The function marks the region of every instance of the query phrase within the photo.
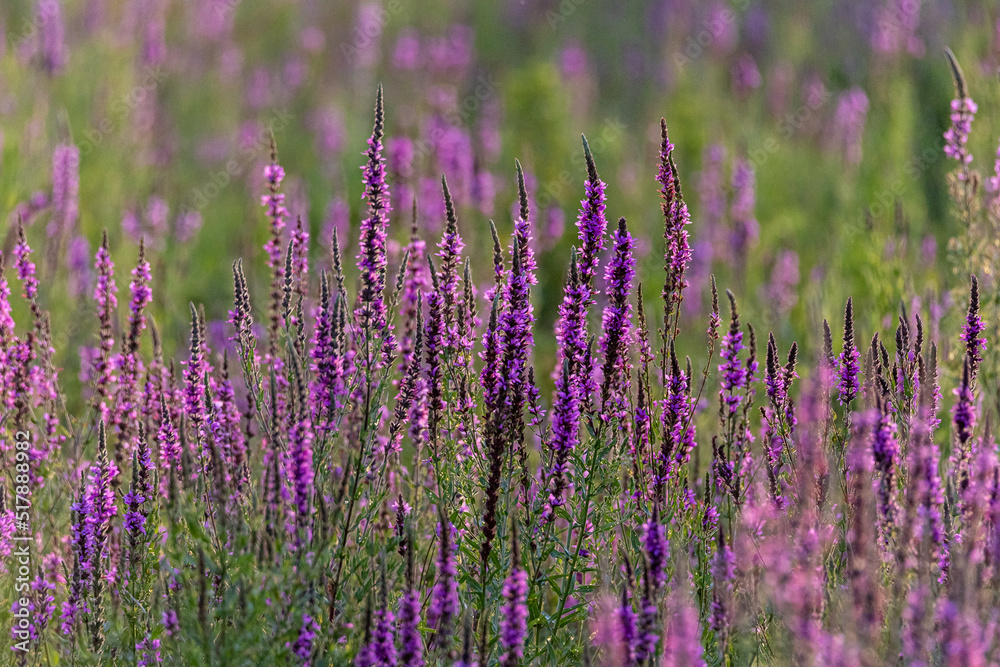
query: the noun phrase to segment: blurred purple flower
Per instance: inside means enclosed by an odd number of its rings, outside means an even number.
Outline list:
[[[862,139],[866,117],[869,105],[868,99],[863,89],[856,87],[844,92],[839,98],[833,121],[832,135],[837,145],[837,150],[841,153],[848,164],[855,165],[860,164],[862,157]]]
[[[420,40],[418,32],[412,28],[407,28],[400,31],[393,53],[393,66],[399,69],[408,71],[416,69],[420,64],[421,59],[420,48]]]
[[[68,57],[65,39],[65,29],[63,20],[61,0],[38,0],[36,7],[36,18],[38,25],[39,51],[43,68],[51,75],[62,73],[68,61]]]
[[[963,97],[952,100],[951,105],[952,112],[950,117],[951,125],[944,135],[945,142],[944,151],[945,155],[959,162],[962,168],[959,174],[959,179],[964,181],[967,177],[965,173],[968,166],[972,161],[972,156],[968,151],[967,145],[972,122],[978,109],[977,105],[971,98]]]
[[[782,249],[779,253],[772,268],[771,279],[765,290],[768,301],[779,317],[785,317],[795,305],[798,299],[797,290],[800,279],[798,254],[794,250]]]
[[[748,53],[742,53],[734,65],[732,72],[733,86],[737,95],[741,96],[745,96],[762,85],[763,80],[754,58]]]

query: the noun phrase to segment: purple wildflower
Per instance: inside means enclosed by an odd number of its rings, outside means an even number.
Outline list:
[[[294,492],[294,498],[296,513],[296,525],[299,531],[296,540],[310,540],[310,531],[314,478],[315,474],[312,448],[313,430],[309,409],[305,401],[305,390],[300,372],[296,370],[298,388],[297,414],[293,425],[288,435],[290,464],[289,475]]]
[[[149,283],[151,279],[150,266],[146,260],[144,244],[140,243],[138,262],[131,274],[133,278],[130,284],[131,297],[128,321],[128,332],[122,342],[122,351],[118,364],[120,370],[116,395],[116,408],[111,422],[119,434],[119,443],[115,450],[115,459],[117,464],[121,466],[123,450],[131,451],[133,445],[131,438],[139,413],[139,378],[143,371],[143,365],[138,353],[141,335],[146,325],[145,310],[152,299],[152,292]]]
[[[529,197],[527,188],[525,184],[525,175],[519,161],[515,160],[519,194],[519,207],[514,223],[514,239],[520,253],[523,269],[529,285],[537,284],[536,270],[537,266],[532,245],[532,239],[531,232],[532,226],[529,215]]]
[[[502,333],[499,329],[498,312],[500,305],[500,296],[496,295],[493,300],[490,318],[482,338],[483,351],[479,353],[483,363],[480,378],[483,391],[483,404],[486,414],[492,414],[497,409],[503,382],[503,373],[498,363],[504,354],[501,344]]]
[[[301,215],[297,220],[296,226],[291,234],[290,247],[292,272],[291,276],[296,296],[301,301],[307,294],[309,242],[310,235],[303,226]],[[289,319],[292,325],[300,324],[293,309]]]
[[[588,176],[585,185],[585,198],[580,202],[581,207],[577,223],[581,245],[579,263],[580,281],[590,289],[596,273],[600,254],[604,246],[604,241],[607,225],[605,214],[606,205],[605,184],[598,176],[589,144],[584,136],[582,138],[588,172]]]
[[[12,390],[14,371],[12,360],[12,347],[16,339],[14,333],[15,323],[13,319],[10,299],[11,293],[9,284],[4,273],[4,255],[0,251],[0,405],[5,411],[10,410],[14,407],[14,394]]]
[[[657,180],[660,184],[661,208],[665,220],[664,235],[666,249],[664,269],[667,275],[662,294],[665,309],[664,316],[665,333],[672,340],[677,334],[677,319],[684,296],[683,291],[689,285],[686,276],[687,269],[692,257],[687,228],[691,221],[689,212],[683,197],[679,176],[673,158],[674,145],[669,141],[665,119],[660,118],[661,140]]]
[[[562,353],[562,372],[557,380],[553,409],[552,435],[549,440],[552,464],[549,471],[548,500],[544,515],[550,520],[554,518],[554,510],[562,504],[567,481],[567,466],[569,457],[578,444],[581,415],[581,395],[585,387],[580,377],[586,348],[586,318],[587,288],[581,281],[578,271],[577,255],[574,247],[572,255],[570,274],[561,306],[557,335]]]
[[[30,258],[32,251],[26,240],[22,224],[18,226],[18,239],[13,250],[15,261],[15,267],[18,278],[23,284],[23,297],[30,301],[37,298],[39,282],[36,275],[36,265]]]
[[[52,160],[53,183],[52,192],[53,218],[50,224],[50,235],[61,237],[70,233],[76,224],[79,213],[79,163],[80,153],[78,148],[71,144],[60,144],[55,149]]]
[[[845,162],[850,165],[860,164],[862,157],[862,137],[869,104],[868,99],[862,88],[854,87],[841,95],[834,116],[832,134],[837,144],[837,149],[844,158]]]
[[[445,346],[446,327],[443,300],[432,259],[428,258],[432,279],[432,289],[427,298],[428,308],[428,317],[425,324],[424,339],[425,355],[427,371],[426,379],[427,383],[430,419],[430,434],[432,445],[437,447],[438,425],[444,415],[446,406],[444,400],[444,374],[442,354]]]
[[[961,383],[954,391],[957,398],[952,410],[955,439],[952,449],[952,467],[957,479],[960,491],[964,491],[969,485],[970,473],[969,469],[972,457],[972,436],[976,423],[976,414],[975,397],[972,389],[970,365],[967,358],[963,368],[963,374]]]
[[[39,50],[43,68],[48,74],[53,75],[61,73],[65,68],[68,58],[65,40],[65,28],[62,13],[62,4],[60,0],[38,0],[36,12],[38,22]]]
[[[571,255],[570,273],[568,277],[562,301],[559,307],[559,319],[556,325],[555,334],[559,349],[558,361],[568,363],[570,375],[574,378],[574,382],[580,385],[581,390],[584,386],[583,376],[585,372],[584,361],[588,346],[587,323],[587,313],[590,300],[590,289],[583,281],[583,277],[580,271],[579,256],[574,246]]]
[[[85,236],[74,236],[68,243],[66,262],[68,269],[68,280],[69,294],[75,299],[79,299],[92,290],[93,275],[91,271],[90,262],[91,253],[90,245]]]
[[[405,376],[407,368],[414,358],[414,339],[418,328],[416,324],[420,295],[431,285],[426,262],[426,243],[419,237],[415,218],[407,251],[407,259],[400,310],[399,313],[403,323],[399,342],[400,346],[400,359],[399,370],[401,375]]]
[[[994,160],[994,169],[992,174],[986,183],[986,189],[990,196],[993,207],[1000,205],[1000,143],[998,145]],[[929,236],[927,239],[934,240],[934,236]]]
[[[933,431],[928,422],[918,421],[913,429],[916,435],[909,448],[911,457],[909,481],[917,504],[917,518],[918,526],[913,535],[918,539],[924,534],[925,526],[929,531],[930,542],[940,571],[939,582],[943,582],[947,578],[950,562],[948,539],[945,527],[943,511],[945,500],[939,469],[940,452],[933,438]]]
[[[333,416],[341,408],[345,392],[343,351],[340,345],[341,332],[338,314],[343,307],[344,295],[331,289],[327,275],[324,271],[321,277],[320,298],[316,315],[316,323],[310,352],[312,377],[309,394],[311,403],[313,424],[319,434],[328,433],[334,429]]]
[[[663,501],[662,489],[672,471],[681,469],[690,462],[692,453],[696,445],[696,428],[693,417],[694,407],[691,395],[691,378],[688,370],[682,370],[671,345],[669,373],[666,382],[666,397],[662,401],[661,423],[663,436],[660,455],[659,474],[656,480],[658,498]],[[738,361],[734,355],[733,360],[738,366]],[[735,370],[732,377],[736,378]],[[733,353],[738,355],[738,349]]]
[[[733,225],[731,241],[735,260],[741,272],[745,268],[748,250],[757,240],[759,233],[759,225],[754,213],[755,205],[755,177],[753,167],[750,162],[744,159],[737,159],[734,164],[732,172],[731,182],[734,192],[730,210],[730,217]]]
[[[205,392],[205,375],[203,371],[204,357],[204,350],[197,310],[192,302],[190,306],[191,318],[191,328],[189,352],[189,356],[184,373],[183,408],[195,435],[199,437],[207,417],[204,398]],[[198,443],[192,441],[192,448]]]
[[[897,438],[897,426],[893,415],[887,405],[883,406],[881,398],[877,399],[879,415],[872,438],[872,448],[877,486],[877,501],[883,542],[888,548],[897,525],[896,477],[898,464],[899,446]]]
[[[884,2],[876,11],[871,42],[876,51],[890,55],[905,52],[918,57],[924,54],[924,43],[916,33],[920,22],[920,3],[909,0],[884,0]]]
[[[374,655],[380,667],[395,667],[397,663],[397,655],[394,637],[394,626],[395,618],[391,609],[385,607],[375,612],[375,627],[372,640]]]
[[[358,267],[361,277],[361,287],[355,312],[366,337],[379,336],[387,326],[383,291],[386,283],[386,239],[388,224],[388,215],[391,209],[382,144],[384,129],[383,92],[379,85],[375,110],[374,130],[368,141],[367,164],[362,168],[366,199],[368,204],[368,215],[361,223]]]
[[[100,326],[100,352],[95,364],[95,404],[98,408],[102,420],[107,420],[109,413],[107,402],[114,376],[110,356],[114,346],[113,329],[114,316],[117,306],[117,287],[113,277],[114,265],[109,254],[107,232],[105,231],[101,245],[96,254],[95,266],[97,275],[97,283],[94,290],[93,296],[98,306],[98,315]]]
[[[664,641],[661,667],[704,667],[705,663],[701,641],[701,630],[699,626],[697,612],[692,606],[683,590],[675,590],[669,601],[666,627],[664,633]]]
[[[624,667],[636,667],[636,650],[639,637],[638,634],[637,617],[633,608],[627,586],[623,586],[620,606],[617,614],[620,634],[619,639],[619,647]]]
[[[732,293],[727,291],[731,305],[731,322],[729,331],[723,336],[721,344],[721,355],[722,363],[717,367],[722,376],[720,386],[722,401],[726,407],[729,415],[734,415],[743,399],[739,392],[747,386],[749,377],[739,358],[739,354],[745,347],[743,343],[743,333],[740,327],[735,298]]]
[[[75,502],[70,505],[72,520],[69,536],[73,557],[72,577],[68,587],[67,598],[63,603],[61,614],[61,632],[65,635],[73,635],[85,609],[84,597],[89,581],[91,570],[88,556],[92,535],[89,529],[89,518],[93,511],[93,507],[85,487],[84,481],[81,477],[79,491]]]
[[[285,175],[284,169],[277,163],[276,149],[272,142],[271,151],[271,163],[264,167],[264,175],[269,192],[261,197],[261,205],[266,207],[270,234],[264,246],[267,265],[272,270],[272,275],[268,314],[268,342],[265,360],[274,362],[277,366],[276,371],[280,370],[283,364],[277,353],[277,341],[280,318],[279,308],[282,296],[282,286],[286,277],[281,254],[282,236],[288,211],[285,205],[285,195],[278,191]]]
[[[450,646],[454,621],[458,616],[460,608],[454,549],[455,530],[451,522],[444,520],[438,524],[439,544],[439,551],[437,563],[437,580],[432,591],[430,604],[426,616],[428,626],[436,630],[433,641],[435,648],[445,648]]]
[[[839,399],[842,405],[848,405],[857,397],[860,386],[859,380],[860,370],[859,363],[860,355],[854,339],[854,322],[852,297],[848,299],[845,311],[844,330],[844,343],[842,352],[837,361],[837,368]]]
[[[959,179],[963,181],[967,178],[964,171],[972,161],[972,156],[968,151],[967,145],[972,121],[978,109],[977,105],[971,98],[961,97],[951,101],[951,125],[944,135],[945,142],[944,151],[946,156],[959,162],[963,170],[959,174]]]
[[[174,234],[177,241],[182,244],[191,241],[203,225],[203,218],[199,211],[192,209],[186,209],[179,212],[174,223]]]
[[[126,510],[123,520],[123,527],[127,533],[133,534],[138,533],[146,534],[146,527],[145,529],[146,518],[140,510],[145,499],[146,498],[134,489],[130,489],[123,498],[123,502]]]
[[[966,320],[963,325],[960,340],[964,342],[966,347],[966,358],[968,359],[970,375],[970,384],[974,384],[979,366],[982,361],[982,354],[986,347],[986,338],[980,336],[986,328],[980,315],[979,286],[977,276],[971,275],[970,301]]]
[[[729,636],[731,620],[731,601],[733,585],[735,574],[735,558],[730,546],[726,543],[724,530],[720,528],[718,532],[718,546],[713,560],[712,573],[714,583],[712,594],[710,624],[717,636],[724,653],[729,640]]]
[[[621,218],[614,236],[614,255],[605,272],[605,282],[608,292],[608,303],[603,312],[603,329],[599,346],[605,357],[602,373],[601,401],[602,409],[607,411],[611,405],[616,409],[618,418],[622,419],[627,413],[626,403],[627,383],[630,374],[627,351],[632,341],[630,292],[635,273],[635,261],[633,255],[635,243],[627,228],[625,219]]]
[[[141,642],[136,643],[135,648],[137,659],[137,667],[148,667],[154,664],[158,664],[162,662],[161,643],[160,639],[153,639],[148,633]]]
[[[502,652],[499,663],[505,667],[516,667],[523,656],[524,641],[527,630],[528,610],[526,603],[528,589],[527,582],[527,573],[521,568],[516,529],[512,541],[511,570],[503,585],[502,594],[504,601],[499,632],[499,642]]]
[[[765,289],[765,293],[775,313],[782,318],[786,317],[798,300],[797,289],[800,281],[799,264],[799,256],[795,251],[783,249],[778,255],[772,268],[771,279]]]
[[[406,581],[407,589],[402,595],[399,601],[398,614],[398,634],[402,648],[399,657],[400,667],[424,667],[422,634],[419,627],[420,623],[421,609],[420,593],[415,587],[414,551],[412,532],[408,532],[406,539],[408,547],[406,551]]]
[[[57,589],[55,582],[44,578],[40,567],[37,576],[31,583],[33,593],[29,608],[33,615],[32,622],[34,632],[41,638],[54,614],[55,608],[53,592]]]
[[[268,194],[261,196],[261,205],[266,208],[270,224],[270,236],[264,247],[267,257],[267,265],[273,269],[281,269],[281,234],[285,226],[285,219],[288,214],[288,210],[285,206],[285,195],[278,191],[285,176],[285,171],[279,164],[273,162],[264,167],[264,176],[268,186]]]
[[[443,175],[441,181],[446,213],[446,227],[441,240],[438,245],[439,249],[438,255],[441,259],[441,266],[437,277],[441,298],[442,319],[447,333],[445,343],[449,348],[459,349],[461,334],[456,312],[461,296],[459,290],[459,267],[461,263],[461,253],[465,245],[458,230],[455,208],[445,177]]]
[[[421,605],[419,592],[411,589],[405,592],[399,601],[399,634],[402,646],[400,657],[400,667],[420,667],[424,665],[421,633],[419,629]]]
[[[159,449],[161,466],[165,472],[162,479],[163,492],[166,493],[166,486],[171,471],[179,471],[182,453],[177,431],[172,422],[171,414],[167,407],[163,394],[160,393],[160,420],[157,435],[157,441]]]
[[[660,523],[658,505],[654,505],[652,514],[648,522],[643,525],[644,544],[647,560],[648,573],[651,581],[654,594],[658,592],[666,583],[666,568],[669,555],[669,545],[665,533],[664,526]]]
[[[320,632],[321,628],[311,615],[304,613],[302,615],[302,621],[293,647],[293,651],[297,658],[302,661],[304,665],[308,665],[312,657],[314,642],[317,634]]]

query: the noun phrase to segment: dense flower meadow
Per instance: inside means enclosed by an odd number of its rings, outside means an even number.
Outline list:
[[[357,289],[348,289],[336,234],[332,239],[332,271],[309,270],[309,235],[298,220],[283,245],[288,218],[276,150],[264,172],[270,294],[251,294],[241,259],[233,263],[234,302],[229,321],[237,357],[211,353],[199,307],[190,305],[190,346],[185,358],[167,361],[145,313],[155,286],[143,245],[127,278],[110,260],[107,235],[95,255],[93,303],[99,330],[88,409],[82,417],[65,416],[48,315],[39,305],[41,281],[22,225],[9,261],[17,282],[0,275],[0,341],[5,467],[17,469],[15,492],[4,487],[0,549],[9,558],[20,543],[22,497],[68,496],[61,518],[50,517],[33,541],[39,564],[9,616],[18,659],[154,663],[419,665],[424,664],[822,664],[997,664],[1000,599],[1000,465],[989,424],[977,424],[977,382],[986,345],[976,276],[971,277],[966,322],[954,336],[965,348],[952,416],[943,420],[937,352],[918,315],[901,310],[893,340],[862,339],[848,299],[840,337],[825,322],[823,352],[807,362],[741,320],[737,297],[712,285],[712,309],[705,323],[709,362],[697,369],[676,345],[691,259],[688,213],[664,120],[656,176],[662,201],[665,252],[658,310],[647,312],[627,219],[607,220],[605,186],[585,138],[586,180],[554,336],[559,344],[551,402],[542,400],[531,353],[535,335],[531,290],[537,282],[529,197],[518,163],[519,210],[511,239],[501,239],[492,223],[494,283],[478,296],[448,183],[440,179],[446,219],[436,248],[428,249],[413,205],[413,233],[396,276],[389,276],[386,243],[392,201],[382,149],[386,120],[381,87],[362,173],[368,213],[360,229]],[[958,95],[944,151],[959,163],[953,185],[968,201],[981,196],[965,145],[975,108],[954,60]],[[703,399],[718,406],[718,423],[699,430],[694,416]],[[19,323],[11,316],[12,291],[21,291],[32,317]],[[128,280],[128,310],[121,323],[117,282]],[[153,337],[152,358],[139,354],[143,335]],[[603,312],[592,308],[603,289]]]
[[[685,136],[665,114],[654,137],[626,135],[636,155],[656,155],[634,179],[659,198],[654,237],[645,210],[611,217],[607,207],[619,194],[601,178],[602,155],[582,136],[566,180],[579,202],[575,226],[553,214],[553,180],[540,184],[519,162],[483,171],[460,120],[435,116],[441,133],[425,144],[393,134],[395,87],[378,85],[361,167],[362,209],[356,226],[337,199],[320,234],[315,235],[279,134],[292,115],[247,131],[245,168],[257,188],[237,235],[255,246],[241,257],[219,249],[209,260],[230,274],[228,318],[213,321],[209,299],[180,300],[176,248],[213,228],[201,212],[237,175],[227,162],[171,222],[167,202],[155,196],[132,208],[91,247],[81,227],[81,159],[113,133],[99,123],[82,142],[61,141],[51,154],[52,187],[12,206],[0,242],[0,502],[0,619],[13,665],[353,665],[357,667],[604,665],[611,667],[777,665],[1000,666],[1000,454],[993,424],[998,415],[996,259],[1000,254],[1000,155],[981,173],[969,146],[979,108],[957,57],[948,49],[936,63],[955,83],[948,127],[938,142],[954,230],[948,249],[955,273],[940,279],[949,297],[919,300],[909,281],[866,286],[796,342],[787,321],[800,293],[799,254],[776,249],[770,281],[754,294],[752,246],[759,239],[755,166],[765,160],[707,147],[698,178],[682,181]],[[68,65],[60,2],[41,0],[25,57],[53,78]],[[831,152],[857,167],[869,99],[851,88],[831,112]],[[870,39],[878,53],[923,52],[912,6],[889,2]],[[165,5],[151,4],[142,58],[164,62]],[[461,33],[428,56],[451,75],[467,66],[469,38]],[[742,95],[762,85],[752,57],[734,59],[734,87]],[[415,71],[420,38],[404,30],[393,53],[398,69]],[[900,303],[889,312],[865,312],[860,305],[878,288]],[[434,180],[411,173],[417,152],[444,173]],[[338,127],[330,141],[362,149],[364,139]],[[363,62],[372,46],[358,37],[347,56]],[[556,26],[573,14],[562,5],[545,16]],[[809,115],[825,105],[829,93],[816,87]],[[586,54],[565,49],[567,72]]]

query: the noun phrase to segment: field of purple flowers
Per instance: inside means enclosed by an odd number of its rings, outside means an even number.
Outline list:
[[[6,37],[0,72],[0,420],[0,617],[12,665],[664,666],[807,665],[1000,666],[1000,394],[997,318],[1000,314],[1000,115],[1000,15],[987,4],[835,3],[828,18],[849,17],[854,28],[822,37],[843,63],[810,65],[809,18],[781,2],[663,3],[608,19],[609,8],[574,1],[441,7],[440,25],[395,0],[382,4],[160,0],[80,3],[39,0],[0,11]],[[585,42],[603,29],[612,41],[637,22],[646,24],[640,41]],[[971,153],[989,145],[997,154],[983,166]],[[555,67],[538,45],[556,41]],[[510,55],[519,38],[531,56]],[[768,41],[794,44],[776,56]]]

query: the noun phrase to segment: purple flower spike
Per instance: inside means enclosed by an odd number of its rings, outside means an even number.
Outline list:
[[[132,295],[129,308],[128,332],[123,342],[121,355],[118,364],[120,370],[116,395],[116,409],[112,417],[112,423],[119,435],[119,443],[115,450],[115,461],[120,466],[123,462],[123,449],[130,452],[133,448],[132,437],[134,433],[134,427],[139,415],[139,378],[144,369],[139,353],[140,337],[146,326],[145,309],[152,300],[150,265],[146,260],[144,243],[140,242],[139,255],[136,267],[132,270],[130,288]]]
[[[724,530],[720,528],[718,532],[718,546],[714,558],[712,573],[714,584],[712,595],[710,625],[717,635],[724,652],[729,640],[731,617],[731,610],[730,605],[735,574],[735,558],[730,546],[726,543]]]
[[[527,583],[527,574],[521,566],[519,545],[515,523],[512,534],[511,570],[503,585],[502,593],[504,601],[502,608],[499,632],[499,641],[502,652],[499,663],[504,667],[516,667],[523,656],[524,641],[527,630],[528,610],[526,604],[528,588]]]
[[[300,403],[301,407],[289,436],[289,450],[291,465],[289,472],[294,492],[294,499],[296,511],[296,523],[300,532],[297,536],[297,540],[310,540],[310,534],[313,488],[315,474],[314,469],[312,444],[313,436],[312,425],[308,408]]]
[[[406,550],[406,581],[407,589],[400,598],[398,610],[398,620],[399,624],[398,633],[402,647],[399,656],[400,667],[423,667],[424,663],[423,654],[423,643],[420,628],[421,604],[420,593],[415,587],[415,579],[414,556],[415,546],[412,531],[407,531],[406,542],[408,546]]]
[[[375,613],[375,626],[372,643],[375,657],[380,667],[397,667],[397,655],[394,637],[394,626],[395,618],[393,613],[389,608],[385,607]]]
[[[972,163],[972,156],[968,151],[967,145],[972,121],[978,109],[977,104],[970,98],[964,97],[951,101],[951,125],[944,135],[945,142],[944,151],[947,156],[958,161],[963,168]]]
[[[628,349],[632,342],[630,293],[635,273],[635,261],[633,255],[635,242],[627,228],[625,218],[620,218],[614,237],[614,255],[605,272],[605,281],[608,291],[608,304],[603,311],[603,330],[599,346],[605,358],[602,370],[601,405],[605,412],[613,408],[618,418],[623,419],[627,414],[627,385],[630,374]]]
[[[854,337],[854,322],[852,297],[848,299],[845,311],[844,330],[844,343],[843,350],[837,361],[837,367],[839,398],[841,405],[848,405],[857,397],[860,386],[859,380],[860,372],[859,362],[860,356]]]
[[[64,70],[68,60],[68,56],[65,41],[65,28],[63,20],[61,0],[39,0],[36,11],[38,24],[39,48],[43,68],[50,75],[59,74]]]
[[[665,263],[665,271],[667,275],[662,294],[665,309],[664,320],[667,336],[673,340],[677,332],[677,320],[681,303],[684,299],[683,290],[689,285],[685,276],[692,256],[687,227],[691,222],[690,215],[682,194],[680,182],[676,166],[673,160],[673,144],[669,141],[665,119],[660,118],[661,140],[659,165],[657,180],[660,184],[661,207],[665,222],[664,231],[664,238],[666,246]]]
[[[648,570],[654,594],[658,592],[666,583],[666,568],[669,555],[669,545],[665,533],[664,526],[660,523],[658,505],[654,505],[653,512],[648,522],[643,525],[644,544],[648,561]]]
[[[261,196],[261,205],[266,208],[270,224],[271,235],[264,247],[267,255],[267,263],[270,268],[280,268],[282,263],[281,250],[281,234],[285,226],[285,221],[288,211],[284,204],[286,196],[278,191],[285,176],[284,169],[272,159],[272,163],[264,166],[264,176],[268,186],[268,194]]]
[[[447,332],[446,345],[457,350],[460,346],[460,339],[462,335],[456,315],[457,306],[461,297],[459,286],[459,267],[461,263],[461,253],[465,245],[458,231],[455,207],[445,178],[443,175],[441,180],[446,212],[446,224],[445,231],[440,242],[438,255],[442,260],[437,280],[441,295],[442,318]]]
[[[438,525],[439,541],[439,551],[437,563],[437,582],[433,589],[426,617],[428,626],[437,630],[432,642],[436,648],[447,648],[451,644],[454,622],[460,612],[460,607],[454,548],[456,531],[450,521],[443,519]]]
[[[720,384],[723,397],[723,403],[727,407],[729,416],[735,414],[743,399],[739,392],[746,387],[749,378],[746,370],[740,362],[739,353],[745,348],[736,305],[735,297],[727,290],[731,307],[731,322],[729,331],[724,335],[721,344],[721,355],[722,363],[717,367],[722,376]]]
[[[344,360],[340,342],[342,333],[338,315],[343,306],[344,294],[334,293],[325,270],[321,276],[320,298],[316,316],[316,321],[310,354],[312,377],[309,394],[311,404],[313,424],[318,434],[331,432],[335,429],[334,416],[342,406],[342,399],[345,392],[344,379]]]
[[[970,384],[974,384],[982,358],[982,354],[986,347],[986,338],[981,336],[985,328],[980,312],[979,286],[977,276],[971,275],[970,301],[966,321],[963,325],[960,339],[966,344],[966,358],[968,359],[970,376]]]
[[[514,223],[514,235],[521,257],[522,266],[529,285],[537,284],[536,272],[537,268],[532,242],[528,193],[525,183],[525,175],[519,161],[515,160],[519,194],[519,205],[518,216]]]
[[[501,344],[502,333],[499,329],[499,321],[500,295],[493,298],[490,318],[482,339],[483,350],[479,353],[483,363],[480,378],[483,391],[483,404],[486,414],[493,414],[498,407],[503,377],[502,371],[499,367],[499,363],[504,354]]]
[[[970,468],[973,452],[972,438],[976,423],[976,414],[975,397],[971,385],[971,372],[969,362],[967,358],[963,366],[963,374],[961,384],[954,391],[957,398],[952,411],[955,438],[952,450],[952,467],[958,484],[960,499],[970,484],[971,473]]]
[[[581,202],[581,208],[577,223],[581,245],[579,265],[581,282],[590,288],[596,273],[600,254],[604,246],[604,238],[607,226],[605,196],[606,185],[599,178],[589,144],[584,135],[582,139],[588,171],[588,177],[585,184],[586,197]]]
[[[618,610],[618,620],[620,633],[618,650],[623,662],[619,663],[628,667],[634,667],[636,663],[636,652],[639,636],[637,615],[634,611],[627,586],[622,587],[621,604]]]
[[[18,279],[23,283],[23,297],[30,301],[37,298],[39,282],[36,275],[36,265],[30,258],[32,251],[26,240],[23,226],[18,224],[18,239],[13,251]]]
[[[401,598],[399,604],[399,619],[400,627],[399,631],[402,647],[400,658],[400,667],[422,667],[424,663],[422,651],[422,637],[419,629],[421,605],[419,592],[415,590],[408,590]]]
[[[664,643],[661,667],[704,667],[706,664],[701,643],[701,629],[699,625],[697,612],[693,607],[684,590],[678,588],[669,598],[667,620],[664,636]]]
[[[148,635],[141,641],[135,644],[135,648],[137,656],[137,667],[149,667],[150,665],[162,663],[162,654],[160,648],[161,644],[161,640],[152,638]]]
[[[183,408],[184,412],[191,424],[194,433],[198,438],[207,417],[204,398],[205,392],[204,351],[198,314],[193,302],[190,305],[191,321],[189,356],[184,373]]]
[[[442,360],[442,353],[445,345],[446,325],[444,318],[443,299],[435,271],[433,261],[428,258],[432,279],[432,290],[428,296],[428,318],[425,324],[424,339],[425,355],[427,370],[426,379],[430,413],[430,435],[433,446],[437,446],[438,424],[444,415],[446,406],[444,400],[444,370]]]
[[[416,221],[416,213],[414,209],[414,220],[407,252],[407,262],[399,314],[403,323],[400,339],[400,358],[399,371],[401,376],[405,376],[408,366],[412,363],[414,356],[414,342],[418,327],[416,323],[420,296],[431,285],[426,262],[426,244],[419,236]]]
[[[897,425],[888,405],[883,405],[882,400],[879,396],[877,402],[879,417],[873,433],[872,444],[875,477],[877,481],[877,490],[878,512],[883,543],[887,549],[892,542],[892,537],[897,527],[898,502],[895,482],[898,464],[899,448],[897,436]]]
[[[384,112],[382,87],[379,86],[376,103],[374,129],[368,141],[367,164],[362,168],[368,211],[367,217],[361,222],[360,243],[357,265],[361,276],[361,286],[355,313],[366,337],[379,336],[387,326],[384,298],[387,262],[386,253],[386,240],[388,225],[388,215],[391,210],[389,189],[386,180],[386,168],[383,156]]]
[[[574,247],[572,254],[570,275],[566,287],[563,302],[560,307],[560,318],[557,328],[557,339],[560,343],[562,362],[562,372],[556,382],[556,390],[553,406],[552,434],[550,441],[552,466],[549,472],[549,496],[545,514],[548,520],[554,519],[554,509],[562,505],[567,481],[567,468],[569,457],[578,444],[581,415],[581,403],[585,388],[581,376],[585,370],[583,362],[587,351],[586,332],[586,319],[587,287],[582,284],[578,269],[577,255]]]
[[[53,182],[52,202],[53,210],[53,218],[50,224],[50,235],[57,235],[63,237],[71,232],[76,224],[79,213],[79,149],[73,144],[60,144],[54,151],[52,160]]]
[[[107,402],[114,376],[110,355],[114,345],[113,331],[115,312],[117,308],[117,287],[114,280],[114,265],[111,259],[108,244],[107,231],[103,236],[102,243],[96,254],[95,267],[97,275],[97,283],[94,290],[93,297],[97,303],[100,328],[100,351],[94,367],[95,379],[95,402],[102,420],[107,420],[109,413]]]
[[[15,395],[12,387],[15,371],[13,360],[15,350],[11,348],[15,341],[14,332],[15,323],[12,314],[12,307],[10,301],[11,291],[7,280],[4,274],[5,264],[4,254],[0,251],[0,407],[6,411],[13,409],[15,402]]]

